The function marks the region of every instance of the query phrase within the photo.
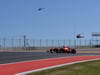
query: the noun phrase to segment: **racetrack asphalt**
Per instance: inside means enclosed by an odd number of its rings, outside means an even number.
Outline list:
[[[6,64],[0,64],[0,75],[24,75],[34,72],[47,69],[58,67],[66,65],[73,64],[81,62],[91,61],[96,60],[100,60],[100,56],[73,56],[71,57],[67,57],[53,58],[45,59],[37,60],[29,61],[21,62]]]
[[[45,52],[0,52],[0,64],[4,64],[8,63],[17,62],[23,61],[32,60],[44,59],[49,58],[62,57],[76,56],[91,55],[89,56],[94,55],[100,55],[100,53],[84,53],[70,54],[61,53],[55,54],[56,53],[53,54]],[[84,51],[93,51],[93,49],[90,50],[89,48],[89,50],[87,49]],[[94,50],[96,51],[100,50],[100,49],[95,50],[97,49]],[[82,51],[83,51],[83,50],[82,49]]]

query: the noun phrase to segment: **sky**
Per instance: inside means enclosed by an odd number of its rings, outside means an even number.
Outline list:
[[[0,37],[21,36],[25,35],[30,38],[37,39],[74,39],[77,34],[81,34],[85,36],[86,39],[92,38],[91,37],[92,32],[100,32],[100,0],[0,0]],[[46,8],[41,11],[38,11],[38,8]]]

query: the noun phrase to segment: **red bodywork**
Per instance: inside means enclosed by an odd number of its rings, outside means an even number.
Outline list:
[[[76,50],[73,48],[71,48],[67,46],[62,46],[64,47],[56,48],[52,48],[48,51],[51,53],[69,53],[76,54]]]

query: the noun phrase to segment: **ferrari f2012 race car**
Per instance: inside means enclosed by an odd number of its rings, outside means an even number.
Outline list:
[[[76,54],[76,49],[68,47],[69,46],[62,46],[64,47],[57,48],[53,48],[49,49],[49,51],[47,52],[54,53],[66,53],[70,54],[68,53]]]

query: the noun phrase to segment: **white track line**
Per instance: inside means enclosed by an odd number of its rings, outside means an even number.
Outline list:
[[[43,68],[34,70],[23,72],[16,74],[17,75],[24,75],[34,72],[42,71],[43,70],[50,69],[63,66],[68,65],[79,63],[84,62],[96,60],[100,60],[100,58],[95,58],[97,59],[92,59],[88,60],[78,61],[70,63],[62,64],[54,66],[48,67]]]

